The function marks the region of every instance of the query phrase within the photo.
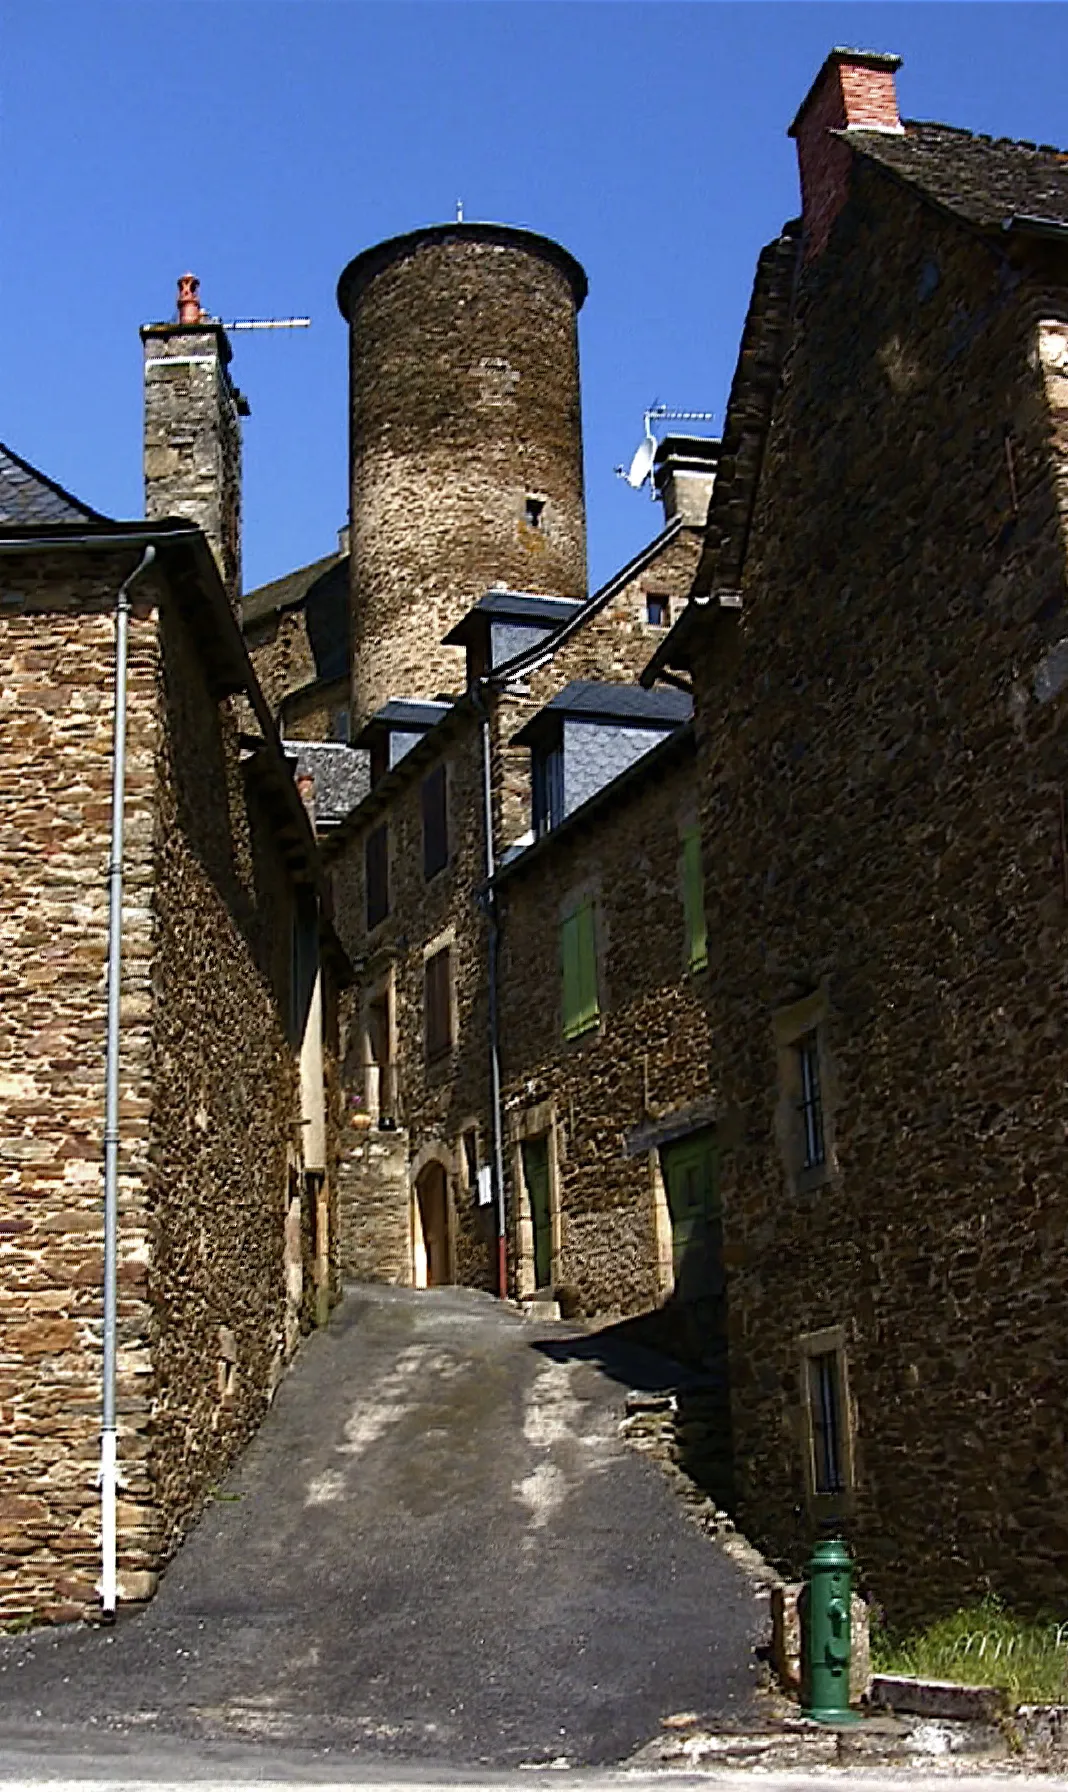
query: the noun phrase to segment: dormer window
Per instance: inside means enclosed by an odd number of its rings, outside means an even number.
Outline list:
[[[532,757],[533,821],[535,836],[540,837],[561,823],[564,817],[564,759],[562,743],[551,748],[535,751]]]
[[[533,529],[540,530],[542,526],[545,507],[545,500],[533,495],[527,495],[525,508],[527,524]]]

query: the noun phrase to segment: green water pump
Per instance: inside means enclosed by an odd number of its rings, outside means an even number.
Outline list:
[[[839,1538],[817,1542],[807,1567],[807,1582],[803,1595],[803,1673],[802,1702],[804,1715],[823,1723],[840,1724],[858,1721],[855,1713],[850,1711],[851,1607],[853,1561],[845,1542]]]

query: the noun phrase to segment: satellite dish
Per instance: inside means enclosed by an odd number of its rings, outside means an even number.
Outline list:
[[[623,475],[632,489],[639,489],[651,475],[658,444],[647,425],[647,433],[634,455],[628,471]]]

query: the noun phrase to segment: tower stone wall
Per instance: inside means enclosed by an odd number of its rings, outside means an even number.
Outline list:
[[[356,729],[391,695],[430,696],[463,688],[464,666],[460,649],[442,646],[442,637],[493,583],[557,595],[578,596],[585,592],[586,555],[576,314],[587,292],[585,274],[569,254],[543,236],[499,226],[456,224],[423,230],[371,248],[348,265],[339,282],[338,302],[350,325],[351,586],[353,611],[353,720]]]

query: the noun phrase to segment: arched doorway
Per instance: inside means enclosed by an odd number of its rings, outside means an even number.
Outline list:
[[[452,1281],[450,1261],[447,1184],[445,1171],[441,1162],[431,1161],[420,1173],[416,1181],[413,1203],[413,1254],[414,1286],[423,1288],[447,1285]]]

